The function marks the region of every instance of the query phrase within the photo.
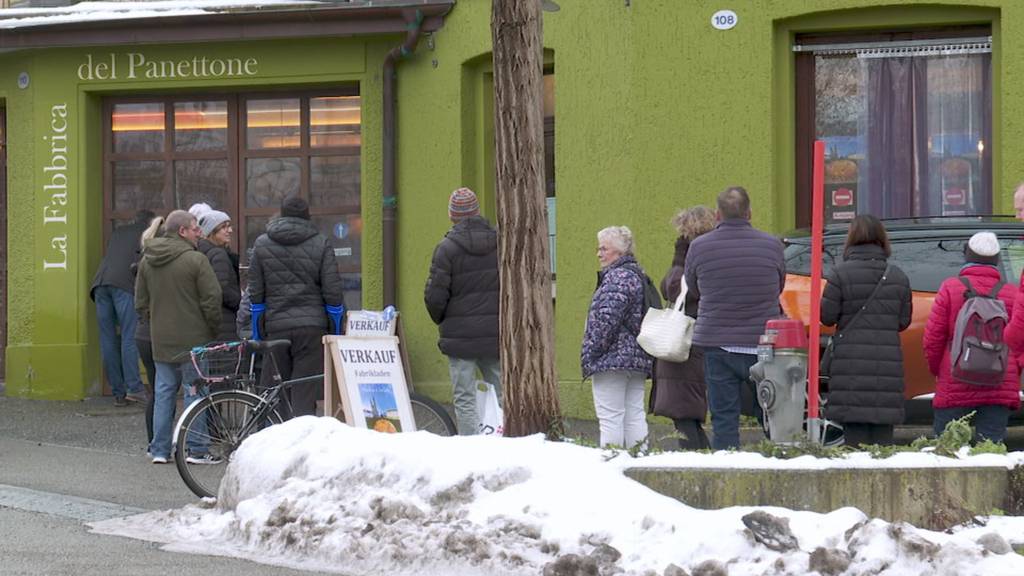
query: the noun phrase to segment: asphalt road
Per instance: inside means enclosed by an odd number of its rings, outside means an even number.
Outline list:
[[[316,572],[291,570],[230,558],[166,552],[151,542],[89,533],[86,522],[152,510],[176,508],[196,501],[184,485],[172,465],[153,465],[145,455],[146,441],[142,408],[113,408],[110,398],[92,399],[81,402],[28,401],[0,396],[0,575],[164,576],[168,574],[233,576],[308,575]]]

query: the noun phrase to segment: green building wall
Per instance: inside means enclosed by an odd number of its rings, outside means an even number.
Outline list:
[[[579,347],[598,268],[595,251],[597,230],[610,225],[628,225],[635,233],[638,258],[653,278],[660,278],[671,262],[675,233],[668,221],[680,207],[711,203],[722,188],[737,183],[751,191],[754,225],[780,234],[793,228],[795,220],[794,68],[791,47],[795,33],[990,23],[993,31],[993,94],[995,210],[1005,212],[1011,208],[1013,186],[1023,175],[1018,128],[1006,134],[1024,99],[1002,88],[1024,63],[1024,42],[1000,34],[1001,26],[1024,27],[1024,7],[1012,2],[901,2],[899,6],[863,0],[751,0],[732,3],[740,23],[725,32],[711,27],[711,15],[723,6],[718,2],[557,0],[561,10],[544,14],[544,45],[555,70],[557,221],[556,355],[564,411],[571,416],[593,416],[589,386],[580,379]],[[486,140],[493,124],[486,92],[490,50],[489,2],[460,2],[435,37],[433,49],[423,49],[400,70],[400,291],[415,380],[447,388],[446,362],[433,344],[436,333],[420,303],[433,246],[447,229],[446,196],[455,186],[468,185],[483,193],[485,206],[493,206]]]
[[[6,386],[9,395],[46,399],[75,399],[100,391],[98,331],[89,289],[103,249],[102,129],[102,96],[179,92],[196,93],[290,87],[303,88],[359,83],[362,95],[363,158],[363,216],[370,221],[380,221],[380,67],[368,68],[368,62],[379,62],[398,37],[377,41],[333,39],[247,43],[54,49],[9,54],[0,61],[4,82],[0,87],[8,119],[8,303],[9,307]],[[133,79],[126,63],[133,52],[153,61],[199,58],[257,60],[253,75],[215,78],[146,78],[140,68]],[[381,282],[380,228],[368,227],[365,235],[364,284],[369,305],[380,302]],[[118,77],[89,80],[87,69],[79,73],[91,54],[94,63],[116,60]],[[23,72],[28,73],[29,85],[19,89],[16,78]]]
[[[906,1],[897,6],[870,0],[739,0],[730,6],[740,18],[737,27],[726,31],[712,29],[710,17],[722,5],[702,0],[556,0],[561,10],[544,14],[545,50],[556,76],[557,257],[556,356],[566,414],[591,415],[589,385],[581,382],[577,356],[596,271],[596,230],[614,224],[630,225],[636,236],[638,258],[655,279],[670,265],[674,233],[668,221],[679,207],[712,202],[717,191],[730,184],[742,184],[752,193],[755,226],[781,233],[794,225],[793,57],[790,48],[795,33],[989,23],[993,34],[994,203],[996,210],[1009,211],[1014,184],[1024,176],[1024,99],[1013,87],[1024,72],[1024,38],[1001,31],[1024,29],[1024,6],[1014,1]],[[320,86],[358,81],[363,105],[362,191],[364,307],[377,309],[382,303],[381,244],[381,62],[398,37],[48,50],[9,53],[0,60],[0,95],[6,103],[9,134],[8,220],[8,394],[41,398],[77,398],[98,390],[99,358],[96,323],[88,289],[101,252],[102,177],[100,100],[102,95]],[[440,30],[422,41],[416,53],[398,66],[398,296],[415,385],[441,398],[448,394],[447,361],[436,348],[436,329],[423,309],[422,295],[433,247],[448,229],[446,197],[453,188],[468,184],[480,193],[488,217],[494,222],[493,127],[490,87],[490,1],[459,0]],[[182,80],[78,81],[75,74],[86,53],[108,53],[143,52],[153,58],[245,56],[259,58],[259,74],[242,79],[189,81]],[[69,154],[69,270],[42,270],[56,226],[42,224],[44,167],[52,154],[43,138],[51,127],[51,106],[67,102],[73,144]],[[15,79],[24,70],[32,78],[28,89],[18,89]]]

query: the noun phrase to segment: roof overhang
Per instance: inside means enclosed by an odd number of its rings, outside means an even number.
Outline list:
[[[233,7],[207,13],[156,15],[144,18],[132,17],[41,23],[29,26],[5,27],[4,11],[0,11],[0,50],[82,46],[159,44],[317,37],[338,37],[405,33],[411,20],[419,13],[423,19],[422,30],[430,33],[442,27],[444,17],[455,4],[455,0],[353,0],[341,3],[286,4],[265,6]]]

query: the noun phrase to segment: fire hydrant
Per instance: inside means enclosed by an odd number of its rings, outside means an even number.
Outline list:
[[[807,373],[808,341],[804,325],[800,320],[786,319],[773,319],[766,323],[765,332],[760,338],[758,348],[758,361],[750,369],[750,376],[756,385],[756,399],[763,410],[770,441],[778,443],[796,443],[807,437],[804,428]]]

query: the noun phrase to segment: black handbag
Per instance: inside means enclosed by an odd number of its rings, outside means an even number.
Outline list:
[[[833,334],[821,336],[821,341],[818,346],[825,348],[821,356],[819,366],[819,382],[826,384],[830,381],[832,365],[834,357],[836,343],[843,338],[845,331],[850,329],[857,321],[868,306],[875,298],[887,277],[891,269],[891,265],[887,265],[881,277],[872,292],[861,307],[854,316],[847,324],[843,331],[839,331]]]

